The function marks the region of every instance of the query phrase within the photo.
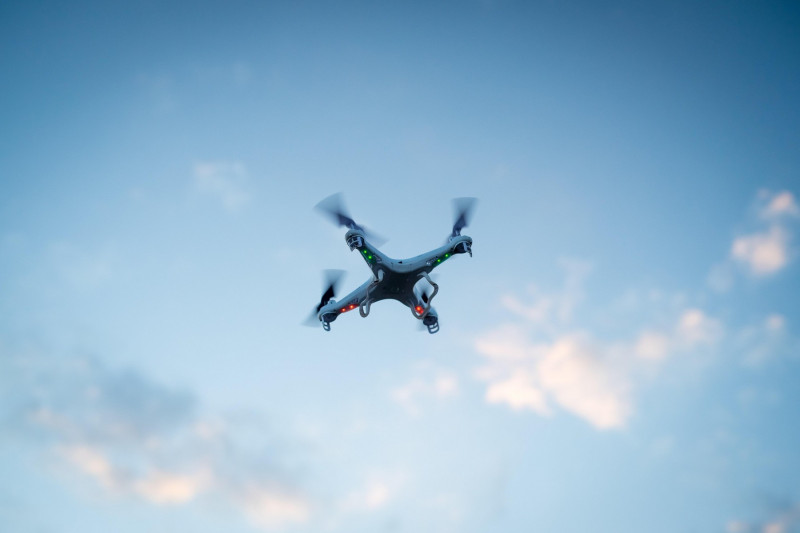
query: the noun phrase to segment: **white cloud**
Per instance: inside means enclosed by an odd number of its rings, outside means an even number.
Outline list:
[[[730,521],[726,526],[727,533],[789,533],[796,530],[798,525],[800,525],[800,504],[796,504],[774,511],[771,516],[762,522],[750,523],[739,520]]]
[[[209,472],[200,470],[191,474],[186,474],[155,470],[137,480],[133,485],[134,492],[151,502],[158,504],[181,504],[191,501],[199,494],[207,490],[212,484],[213,480]]]
[[[786,216],[800,216],[800,209],[797,204],[794,195],[789,191],[783,191],[775,193],[765,190],[759,192],[759,199],[763,205],[760,211],[760,215],[764,218],[771,219]]]
[[[480,336],[476,341],[476,349],[483,355],[492,359],[516,361],[522,361],[526,359],[530,356],[530,348],[528,340],[528,333],[526,329],[515,324],[504,324]]]
[[[200,413],[192,395],[164,387],[135,372],[110,370],[94,358],[48,357],[31,353],[11,354],[0,349],[0,375],[3,379],[0,397],[7,423],[3,428],[3,435],[13,435],[39,445],[48,453],[52,453],[79,476],[92,481],[100,491],[120,496],[136,498],[157,506],[187,504],[205,493],[227,503],[256,525],[267,528],[309,520],[314,507],[297,489],[281,466],[279,451],[254,445],[253,437],[263,430],[244,427],[242,421],[227,421]]]
[[[772,274],[784,268],[789,261],[789,234],[784,228],[778,225],[773,225],[765,232],[751,234],[736,238],[731,247],[731,257],[735,260],[745,264],[753,275],[760,276]]]
[[[568,337],[557,340],[544,357],[539,361],[538,370],[540,381],[545,390],[549,391],[557,402],[566,409],[587,420],[599,429],[605,429],[623,426],[631,414],[633,409],[629,392],[630,385],[625,377],[619,375],[614,365],[604,360],[600,354],[594,353],[595,347],[577,339]]]
[[[495,346],[491,340],[501,337],[491,332],[476,343],[477,351],[489,358],[489,365],[478,370],[478,376],[488,382],[485,398],[489,404],[506,404],[514,410],[529,410],[542,415],[552,414],[551,404],[557,404],[562,408],[586,420],[600,430],[624,426],[633,410],[628,379],[616,366],[609,353],[600,353],[604,348],[598,343],[593,343],[574,335],[567,335],[556,338],[553,342],[536,344],[527,338],[517,337],[518,345],[512,347],[512,353],[525,355],[508,358],[497,357],[508,344],[505,340]]]
[[[139,476],[135,471],[117,464],[108,458],[108,453],[101,447],[84,444],[71,444],[57,447],[57,453],[79,472],[96,481],[102,488],[121,494],[135,494],[152,503],[162,505],[187,503],[210,487],[211,480],[209,471],[201,470],[188,474],[154,469]]]
[[[762,278],[778,273],[789,265],[793,255],[792,244],[795,220],[800,214],[800,210],[793,194],[786,190],[775,193],[768,190],[760,190],[755,201],[755,208],[751,213],[748,225],[753,226],[750,232],[736,236],[730,246],[727,259],[713,266],[710,271],[707,280],[709,286],[717,292],[725,292],[731,289],[734,283],[737,265],[743,267],[746,273],[757,278]]]
[[[490,404],[507,404],[514,410],[528,409],[543,415],[549,415],[550,411],[545,394],[536,384],[537,381],[535,375],[522,369],[516,369],[508,379],[492,382],[487,389],[485,397]]]
[[[707,316],[701,309],[687,309],[680,317],[676,329],[676,339],[680,347],[689,348],[704,344],[712,344],[720,338],[722,333],[722,327],[719,321]]]
[[[256,485],[241,491],[237,500],[255,526],[266,529],[274,529],[288,524],[305,522],[310,518],[311,508],[308,501],[303,498],[286,493],[281,489],[271,489]]]
[[[768,332],[778,333],[781,332],[785,329],[786,322],[785,318],[781,314],[773,313],[766,317],[765,322],[765,326]]]
[[[786,533],[787,529],[785,524],[781,522],[770,522],[772,523],[765,524],[762,529],[763,533]]]
[[[200,192],[218,199],[226,210],[233,211],[239,210],[250,201],[250,194],[245,190],[248,179],[248,173],[244,165],[239,162],[201,162],[194,165],[194,181],[196,189]]]
[[[668,355],[672,345],[672,340],[666,335],[662,333],[651,331],[645,331],[640,334],[634,346],[634,351],[640,358],[654,360],[664,359]]]
[[[555,405],[585,420],[600,430],[624,427],[634,412],[633,393],[636,377],[645,369],[670,355],[716,344],[722,337],[722,323],[699,309],[687,308],[677,316],[673,327],[661,330],[646,329],[631,339],[600,341],[570,330],[568,320],[559,328],[540,328],[540,313],[518,312],[527,324],[504,324],[478,337],[475,341],[475,349],[486,358],[486,364],[477,370],[476,376],[487,383],[485,399],[488,403],[506,405],[516,411],[530,411],[543,416],[553,415]],[[538,309],[542,296],[531,306],[518,302],[517,309]],[[554,306],[558,306],[558,297],[543,297]],[[549,340],[533,340],[543,335]]]
[[[633,351],[640,358],[650,360],[661,360],[674,353],[684,352],[703,345],[714,345],[722,336],[723,328],[720,321],[710,317],[700,309],[692,308],[683,311],[672,329],[665,331],[656,331],[649,329],[641,332],[635,342]]]
[[[71,464],[81,472],[93,478],[105,488],[112,489],[116,488],[119,484],[115,470],[102,452],[86,445],[73,445],[63,447],[58,450],[60,454]]]

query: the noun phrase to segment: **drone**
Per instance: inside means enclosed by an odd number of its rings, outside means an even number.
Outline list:
[[[336,289],[344,271],[326,270],[326,287],[318,304],[306,322],[307,325],[316,326],[321,324],[325,331],[330,331],[332,323],[341,315],[357,309],[361,317],[368,317],[372,303],[388,299],[395,300],[409,308],[414,318],[420,320],[431,335],[439,331],[438,316],[431,303],[438,292],[438,286],[429,276],[433,270],[454,256],[467,253],[472,257],[472,238],[461,234],[461,230],[467,226],[476,202],[476,198],[458,198],[453,200],[455,211],[454,224],[445,244],[435,249],[412,258],[399,260],[390,258],[377,248],[382,240],[358,224],[345,210],[341,195],[337,193],[324,199],[315,206],[316,210],[327,216],[338,226],[348,228],[345,240],[351,251],[357,251],[372,273],[371,278],[340,300],[334,300]],[[432,293],[428,294],[428,287],[432,287]]]

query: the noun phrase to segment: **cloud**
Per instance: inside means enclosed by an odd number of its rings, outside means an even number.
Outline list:
[[[550,411],[544,391],[537,386],[537,380],[535,374],[520,368],[512,371],[510,378],[492,382],[487,389],[485,397],[490,404],[508,404],[513,410],[521,410],[528,409],[543,415],[549,415]]]
[[[778,356],[788,354],[797,353],[798,348],[797,341],[789,333],[785,317],[778,313],[771,313],[759,321],[741,328],[735,339],[736,348],[744,355],[742,361],[746,366],[757,367]]]
[[[793,194],[789,191],[784,191],[773,193],[767,190],[759,191],[758,198],[760,206],[759,212],[760,216],[766,219],[773,219],[783,217],[796,217],[800,216],[800,210]]]
[[[770,517],[763,521],[754,523],[738,520],[734,520],[727,523],[725,529],[727,533],[791,533],[797,530],[800,525],[800,502],[774,511]]]
[[[571,259],[564,259],[559,262],[565,273],[565,280],[563,288],[555,294],[544,294],[533,284],[526,289],[529,302],[523,302],[515,295],[507,294],[501,297],[500,301],[504,308],[510,311],[532,325],[547,329],[551,329],[568,322],[573,318],[574,311],[584,298],[583,284],[593,268],[590,263]]]
[[[221,419],[202,412],[194,395],[165,387],[136,372],[110,370],[97,359],[88,357],[50,357],[29,352],[15,353],[0,349],[0,414],[6,434],[38,446],[79,477],[90,481],[107,495],[136,498],[157,506],[172,506],[186,504],[206,494],[226,502],[257,526],[267,528],[307,521],[314,510],[310,501],[296,486],[289,473],[281,465],[280,450],[255,444],[245,420],[234,418]],[[260,420],[255,431],[262,432]]]
[[[269,488],[255,484],[238,493],[237,501],[244,510],[253,524],[261,528],[270,529],[281,527],[287,524],[306,522],[310,516],[311,509],[308,501],[300,496],[288,494],[281,488]]]
[[[557,404],[562,408],[584,419],[599,429],[609,429],[623,426],[632,413],[633,408],[630,396],[630,382],[610,359],[611,353],[600,353],[604,348],[599,344],[578,335],[567,335],[558,337],[551,342],[536,343],[518,333],[509,358],[498,357],[508,344],[500,329],[480,338],[476,345],[478,352],[490,358],[490,363],[478,370],[478,376],[488,382],[485,399],[490,404],[505,404],[517,411],[528,410],[547,417],[552,414],[552,404]]]
[[[203,194],[215,197],[227,211],[236,211],[240,209],[250,201],[250,194],[245,190],[248,179],[248,173],[244,165],[239,162],[201,162],[194,165],[194,182],[196,190]]]
[[[373,479],[367,483],[365,487],[361,490],[351,492],[342,503],[341,507],[343,511],[353,512],[378,509],[386,506],[396,491],[396,487],[391,486],[398,483],[391,483],[386,479]]]
[[[486,363],[476,371],[477,377],[487,383],[485,399],[489,404],[506,405],[515,411],[529,411],[542,416],[553,416],[556,406],[583,419],[599,429],[623,428],[635,411],[633,394],[638,376],[669,356],[715,345],[723,336],[722,323],[698,308],[683,308],[674,319],[674,326],[667,328],[647,328],[629,338],[600,340],[572,326],[571,320],[577,295],[582,293],[580,283],[585,275],[585,270],[578,281],[568,285],[570,289],[554,295],[532,293],[532,302],[523,302],[512,296],[501,297],[501,303],[513,302],[509,309],[524,320],[503,324],[477,337],[474,344],[476,351],[484,357]],[[547,309],[569,308],[569,313],[558,316]]]
[[[454,396],[459,392],[459,379],[449,371],[439,370],[433,376],[415,377],[403,385],[395,388],[390,392],[393,400],[404,408],[410,414],[417,417],[421,412],[421,403],[429,399],[442,399]]]
[[[749,223],[754,228],[748,232],[735,237],[729,248],[728,258],[712,267],[707,280],[710,287],[719,292],[726,292],[733,286],[737,267],[742,267],[747,274],[756,278],[763,278],[776,274],[788,266],[792,258],[793,224],[800,215],[800,210],[793,194],[789,191],[774,192],[762,189],[756,196],[754,208]]]
[[[598,354],[596,346],[576,338],[559,338],[538,363],[538,372],[543,388],[551,393],[555,401],[568,410],[587,420],[600,429],[605,429],[623,426],[633,410],[629,392],[630,385],[627,379],[619,374],[613,363],[604,360],[604,354]]]
[[[776,273],[787,265],[789,258],[789,232],[779,225],[773,225],[767,231],[747,235],[736,238],[732,244],[730,254],[734,260],[744,264],[748,269],[750,273],[756,276],[763,276]]]

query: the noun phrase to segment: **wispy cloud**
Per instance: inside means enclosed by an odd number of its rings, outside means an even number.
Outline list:
[[[751,522],[739,520],[733,520],[727,523],[725,530],[728,533],[792,533],[798,530],[800,526],[800,502],[777,510],[772,513],[770,517],[763,521],[757,522]]]
[[[527,297],[524,301],[515,295],[508,294],[501,296],[501,304],[508,310],[522,318],[528,323],[545,329],[549,329],[567,323],[572,319],[575,309],[582,301],[584,297],[583,285],[585,280],[592,271],[592,265],[588,262],[571,259],[559,261],[565,273],[564,285],[561,291],[553,294],[544,293],[534,285],[527,286]]]
[[[245,166],[239,162],[199,162],[194,165],[194,184],[197,191],[201,193],[217,199],[227,211],[236,211],[242,208],[250,201],[251,197],[246,188],[249,177]]]
[[[342,511],[347,512],[358,512],[378,509],[386,506],[397,491],[399,483],[403,479],[396,479],[390,480],[384,477],[379,478],[374,476],[363,488],[349,493],[340,505]]]
[[[756,276],[764,276],[778,272],[787,265],[789,258],[788,250],[789,240],[789,235],[786,229],[778,225],[773,225],[765,231],[741,236],[735,239],[731,247],[731,257],[736,261],[746,266],[749,272]]]
[[[722,323],[699,308],[684,308],[674,319],[674,325],[667,328],[651,327],[631,332],[629,337],[601,340],[575,325],[571,319],[578,294],[583,294],[579,283],[572,280],[561,293],[553,294],[532,294],[529,302],[520,301],[517,297],[507,296],[500,298],[504,305],[522,319],[503,324],[476,338],[475,348],[487,361],[478,371],[477,376],[487,383],[485,398],[488,403],[506,405],[515,410],[533,412],[543,416],[552,416],[558,407],[583,419],[599,429],[611,429],[625,426],[635,410],[634,399],[636,380],[655,364],[675,354],[714,345],[723,337]],[[567,278],[576,276],[576,270],[567,269]],[[556,309],[570,309],[569,313],[555,313]],[[581,281],[587,272],[584,268],[579,275]]]
[[[782,217],[796,217],[800,216],[800,210],[794,195],[789,191],[782,191],[775,193],[768,190],[761,190],[758,194],[758,201],[760,205],[760,215],[766,219],[774,219]]]
[[[635,411],[635,390],[643,376],[650,376],[673,356],[711,350],[722,343],[744,355],[743,362],[754,366],[793,345],[786,331],[786,320],[780,313],[771,313],[759,324],[742,326],[735,335],[726,334],[723,322],[699,307],[687,305],[685,295],[671,300],[670,322],[652,315],[639,317],[640,325],[610,339],[574,322],[575,312],[584,302],[582,284],[591,269],[584,263],[565,263],[565,287],[560,291],[546,293],[531,287],[524,296],[509,294],[500,297],[500,304],[516,317],[478,336],[473,347],[485,358],[485,364],[477,370],[477,377],[487,383],[485,399],[490,404],[506,405],[514,410],[531,412],[550,417],[560,408],[582,418],[599,429],[624,427]],[[722,290],[732,283],[734,262],[746,265],[749,275],[762,276],[782,270],[790,262],[791,221],[800,215],[794,196],[788,191],[777,192],[761,191],[757,198],[753,219],[766,228],[734,239],[729,259],[711,271]],[[626,297],[627,305],[642,306],[637,298]]]
[[[601,352],[605,348],[577,334],[558,337],[551,342],[539,343],[518,337],[523,343],[514,347],[512,354],[522,354],[521,358],[513,357],[506,359],[502,350],[492,341],[498,337],[491,334],[480,339],[477,346],[479,352],[485,355],[490,354],[491,362],[478,371],[478,375],[489,382],[485,397],[488,403],[505,404],[516,410],[530,410],[542,415],[551,415],[553,403],[586,420],[598,428],[605,429],[623,426],[632,412],[633,408],[630,396],[630,382],[611,360],[612,354]]]
[[[668,354],[691,350],[697,346],[714,344],[722,337],[722,325],[720,321],[710,317],[700,309],[691,308],[685,310],[680,316],[673,328],[665,331],[654,329],[646,329],[640,333],[634,345],[634,352],[639,358],[657,360],[665,358]]]
[[[761,320],[740,329],[735,338],[736,348],[743,354],[742,363],[747,366],[754,367],[762,366],[771,360],[784,355],[800,353],[800,345],[795,337],[790,334],[786,318],[780,313],[771,313]]]
[[[729,257],[724,261],[713,266],[709,275],[708,282],[713,289],[723,292],[729,290],[734,281],[736,266],[741,267],[747,275],[757,278],[764,278],[775,274],[785,269],[792,260],[792,246],[794,223],[800,213],[795,197],[790,191],[773,192],[768,190],[760,190],[756,197],[749,223],[753,229],[734,238],[730,246]]]
[[[442,369],[433,369],[427,364],[422,363],[417,370],[419,374],[402,385],[391,390],[391,398],[411,415],[416,416],[421,414],[424,403],[433,399],[443,399],[455,396],[459,389],[459,381],[457,376],[452,372]]]
[[[202,412],[193,395],[165,387],[136,372],[111,370],[96,359],[84,357],[53,357],[32,353],[12,353],[0,350],[0,373],[4,382],[2,397],[5,432],[39,445],[78,475],[93,481],[96,487],[108,494],[137,498],[157,506],[186,504],[205,494],[212,494],[236,508],[256,526],[270,528],[285,524],[308,521],[312,513],[312,503],[292,480],[291,474],[282,467],[279,450],[256,446],[240,437],[243,421],[214,417]]]

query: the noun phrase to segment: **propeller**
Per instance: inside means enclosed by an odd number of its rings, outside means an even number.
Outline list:
[[[477,198],[471,197],[463,197],[461,198],[454,198],[453,203],[455,216],[454,217],[454,223],[451,238],[461,235],[461,230],[468,225],[477,202]]]
[[[319,324],[318,314],[322,307],[330,301],[335,295],[337,286],[339,285],[345,273],[343,270],[325,270],[323,273],[323,285],[325,289],[322,295],[319,303],[311,313],[304,323],[306,326],[315,326]]]
[[[337,226],[341,226],[362,231],[367,239],[375,246],[380,246],[386,242],[386,239],[379,236],[356,223],[354,219],[349,214],[344,206],[343,197],[341,193],[336,193],[319,202],[315,207],[315,209],[333,221]]]

